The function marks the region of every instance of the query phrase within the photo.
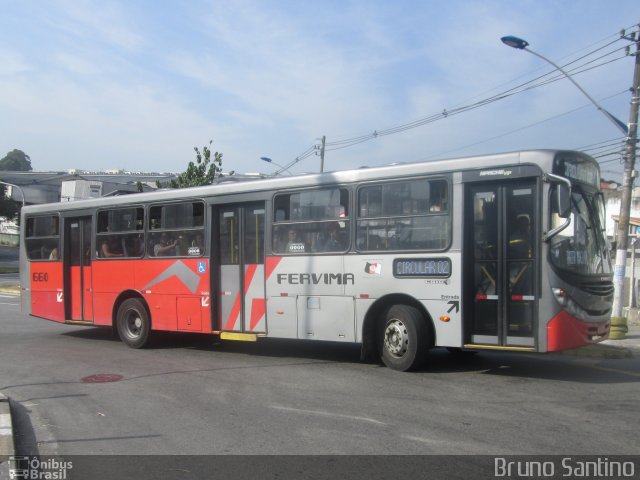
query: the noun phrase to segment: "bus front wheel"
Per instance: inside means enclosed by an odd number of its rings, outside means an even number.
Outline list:
[[[126,300],[120,305],[117,315],[117,330],[121,340],[128,346],[132,348],[142,348],[148,344],[151,328],[149,315],[143,303],[139,299],[131,298]]]
[[[428,349],[427,329],[423,318],[419,311],[413,307],[406,305],[394,305],[388,309],[382,323],[383,327],[381,331],[381,359],[386,366],[395,370],[406,371],[418,368],[425,360]]]

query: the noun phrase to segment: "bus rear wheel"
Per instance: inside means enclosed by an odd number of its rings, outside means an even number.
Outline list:
[[[138,298],[131,298],[124,301],[118,309],[116,322],[119,336],[123,343],[132,348],[142,348],[148,344],[151,331],[151,327],[149,315],[143,303]]]
[[[381,359],[386,366],[394,370],[405,371],[416,369],[424,363],[428,349],[427,329],[423,318],[419,311],[413,307],[406,305],[394,305],[387,310],[382,323],[380,343]]]

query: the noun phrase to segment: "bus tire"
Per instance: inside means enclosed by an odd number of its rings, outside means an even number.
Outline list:
[[[386,312],[382,324],[380,343],[382,361],[389,368],[400,371],[406,371],[416,369],[424,363],[428,349],[428,333],[424,318],[416,308],[406,305],[393,305]]]
[[[151,324],[149,315],[142,301],[136,298],[131,298],[124,301],[118,309],[116,322],[119,336],[123,343],[132,348],[142,348],[148,345],[151,331]]]

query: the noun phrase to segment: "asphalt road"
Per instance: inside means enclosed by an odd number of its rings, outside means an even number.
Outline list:
[[[470,359],[458,359],[444,351],[433,351],[428,367],[415,373],[398,373],[376,364],[360,363],[358,347],[333,344],[269,341],[256,344],[234,343],[215,345],[211,336],[167,335],[154,349],[132,350],[113,338],[110,329],[65,326],[20,314],[17,296],[0,295],[0,390],[12,399],[18,453],[47,455],[104,454],[510,454],[566,454],[609,455],[638,454],[640,359],[602,360],[553,355],[482,353]],[[115,381],[93,384],[96,379]]]

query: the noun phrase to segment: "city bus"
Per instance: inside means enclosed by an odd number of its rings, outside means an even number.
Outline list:
[[[605,219],[598,162],[576,151],[537,150],[312,174],[245,179],[227,176],[208,186],[23,207],[21,216],[20,272],[24,313],[69,325],[111,326],[128,347],[145,348],[157,331],[196,332],[217,336],[221,340],[255,341],[264,338],[349,342],[361,345],[363,358],[377,357],[390,368],[404,371],[419,367],[432,347],[446,347],[453,352],[496,350],[520,352],[553,352],[597,342],[608,336],[613,295],[611,260],[604,230]]]

